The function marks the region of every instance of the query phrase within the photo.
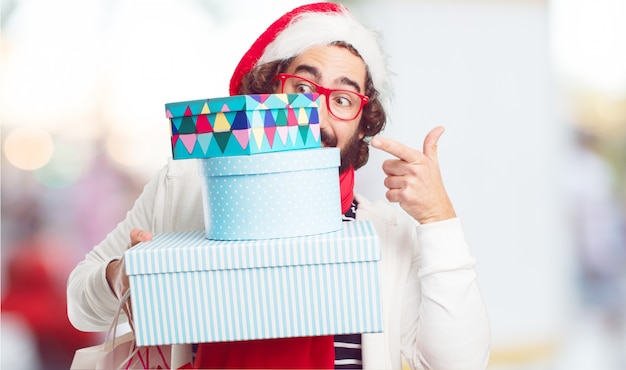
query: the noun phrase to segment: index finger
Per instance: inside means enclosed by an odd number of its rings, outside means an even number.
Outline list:
[[[384,151],[402,160],[410,163],[416,161],[419,157],[420,153],[409,147],[397,141],[388,138],[376,137],[371,141],[371,145],[376,148]]]

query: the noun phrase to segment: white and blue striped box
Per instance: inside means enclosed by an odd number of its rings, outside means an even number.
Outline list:
[[[294,237],[324,233],[341,230],[342,224],[339,178],[340,153],[338,148],[316,148],[247,155],[206,158],[198,160],[199,173],[203,181],[203,198],[205,229],[207,239],[224,240],[244,240]]]
[[[382,331],[382,320],[379,275],[380,251],[377,234],[369,221],[344,222],[344,227],[339,231],[309,236],[278,239],[238,241],[219,241],[206,239],[202,231],[192,232],[157,233],[151,242],[140,243],[125,253],[125,265],[130,283],[134,327],[137,346],[151,345],[193,343],[376,332]]]

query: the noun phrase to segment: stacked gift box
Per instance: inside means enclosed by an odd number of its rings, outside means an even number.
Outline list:
[[[173,159],[196,159],[201,178],[205,231],[156,233],[152,241],[139,244],[125,252],[125,264],[130,284],[136,345],[152,345],[228,341],[373,332],[382,331],[378,268],[380,253],[376,232],[369,221],[342,222],[338,174],[340,156],[338,148],[321,148],[318,110],[321,96],[314,94],[265,94],[236,96],[166,104],[166,115],[170,120]]]

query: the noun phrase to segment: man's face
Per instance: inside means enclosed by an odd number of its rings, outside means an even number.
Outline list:
[[[317,46],[309,49],[294,59],[284,73],[301,76],[327,88],[349,90],[363,94],[365,89],[366,69],[365,64],[361,58],[351,53],[348,49],[337,46]],[[340,120],[329,113],[324,100],[319,110],[322,145],[326,147],[337,147],[341,149],[342,170],[347,168],[353,162],[358,146],[358,141],[363,138],[363,134],[359,130],[359,123],[361,119],[362,111],[357,117],[350,121]],[[323,95],[321,99],[327,99]]]

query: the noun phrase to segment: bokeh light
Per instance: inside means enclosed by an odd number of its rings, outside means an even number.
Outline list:
[[[24,170],[35,170],[42,167],[48,163],[52,157],[55,149],[54,143],[49,133],[43,129],[22,127],[15,129],[9,133],[4,141],[3,149],[7,159],[14,167]]]
[[[82,153],[78,151],[72,146],[65,143],[56,143],[55,150],[49,162],[44,166],[34,171],[35,177],[44,185],[51,188],[64,188],[73,184],[80,176],[84,172],[88,158]]]

